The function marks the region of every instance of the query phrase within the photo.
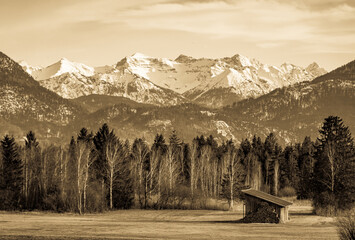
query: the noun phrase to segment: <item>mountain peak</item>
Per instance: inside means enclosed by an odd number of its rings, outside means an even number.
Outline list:
[[[73,62],[69,60],[66,58],[62,57],[59,61],[45,68],[34,71],[33,75],[36,80],[44,80],[61,75],[65,73],[69,73],[80,74],[84,76],[93,76],[95,72],[94,68],[88,66],[82,63]]]
[[[180,54],[175,60],[175,61],[180,63],[189,62],[195,60],[195,58],[193,58],[193,57],[182,54]]]
[[[319,68],[319,66],[316,62],[312,62],[314,63],[309,64],[307,68]]]
[[[131,58],[139,59],[150,58],[152,58],[142,53],[137,52],[135,53],[132,55],[131,54]]]
[[[71,61],[64,57],[61,57],[59,61],[60,62],[71,62]]]
[[[323,68],[322,68],[315,62],[312,63],[306,67],[306,71],[318,77],[319,76],[326,74],[328,72]]]
[[[249,58],[247,58],[247,57],[240,54],[236,54],[230,58],[232,59],[232,60],[237,63],[244,67],[251,66],[252,66],[252,64]]]
[[[41,69],[43,68],[39,66],[32,66],[29,64],[24,60],[20,60],[19,62],[18,60],[18,63],[23,69],[24,70],[29,74],[32,75],[32,73]]]

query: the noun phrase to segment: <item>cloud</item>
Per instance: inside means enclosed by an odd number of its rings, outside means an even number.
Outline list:
[[[285,58],[285,56],[308,56],[313,53],[343,53],[354,51],[355,47],[355,0],[349,0],[185,0],[77,0],[73,1],[41,0],[24,0],[10,1],[0,0],[0,45],[15,52],[20,51],[20,45],[30,56],[31,46],[35,45],[36,55],[44,48],[47,53],[51,51],[55,55],[56,51],[61,55],[64,50],[73,54],[85,52],[94,43],[95,52],[100,44],[106,45],[100,49],[115,49],[126,53],[130,48],[134,52],[141,48],[148,51],[152,55],[156,55],[153,51],[159,52],[160,46],[165,45],[164,53],[168,51],[175,54],[179,52],[191,52],[199,56],[230,54],[234,51],[239,51],[243,54],[259,58],[263,54],[272,60]],[[62,50],[55,50],[58,45],[62,46]],[[97,55],[92,58],[97,59]]]
[[[146,29],[174,30],[202,34],[207,38],[224,39],[230,38],[247,40],[255,43],[262,47],[276,47],[282,44],[286,41],[297,41],[300,43],[313,43],[324,44],[320,47],[333,49],[342,41],[348,43],[353,40],[355,17],[355,10],[348,1],[335,1],[326,8],[324,2],[319,0],[307,1],[292,1],[285,4],[284,1],[268,0],[244,0],[232,1],[196,0],[186,0],[182,1],[172,1],[146,6],[139,9],[131,10],[124,12],[119,16],[121,20],[131,27],[138,30]],[[327,40],[319,39],[320,38],[327,38]]]

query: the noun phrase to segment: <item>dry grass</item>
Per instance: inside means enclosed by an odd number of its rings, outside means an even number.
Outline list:
[[[204,210],[126,210],[110,212],[99,214],[89,214],[82,216],[74,214],[40,213],[36,212],[26,213],[18,213],[0,212],[0,239],[338,239],[334,219],[312,215],[309,206],[291,206],[290,213],[291,221],[285,224],[242,224],[235,222],[243,216],[239,205],[236,212]]]

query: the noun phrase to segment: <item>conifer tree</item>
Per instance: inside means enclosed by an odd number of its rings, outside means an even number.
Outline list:
[[[119,170],[115,179],[113,191],[113,197],[114,207],[120,209],[127,209],[131,207],[133,203],[134,197],[133,181],[132,178],[129,163],[130,165],[130,145],[128,139],[123,146],[122,151],[122,160],[119,166]]]
[[[315,157],[317,161],[315,165],[314,176],[314,190],[313,202],[316,212],[327,215],[331,215],[335,214],[340,210],[349,209],[353,206],[355,199],[355,158],[354,143],[349,130],[348,127],[344,126],[343,120],[337,116],[330,116],[324,120],[323,125],[319,131],[320,136],[317,140],[321,143],[317,147]]]
[[[25,144],[24,169],[24,182],[25,188],[24,194],[26,207],[32,209],[37,209],[41,207],[44,193],[43,184],[44,180],[43,177],[43,168],[42,164],[40,151],[39,144],[35,136],[35,132],[29,131],[25,138]]]
[[[298,191],[298,197],[302,199],[308,199],[312,197],[312,181],[315,161],[314,157],[315,147],[314,149],[314,144],[311,140],[309,136],[306,136],[301,146],[299,155],[298,164],[299,165],[300,181]]]
[[[20,207],[21,202],[22,179],[23,181],[22,172],[22,164],[21,160],[19,156],[19,150],[14,138],[7,135],[1,140],[2,165],[2,169],[3,181],[1,188],[1,198],[0,208],[8,210],[17,209]]]

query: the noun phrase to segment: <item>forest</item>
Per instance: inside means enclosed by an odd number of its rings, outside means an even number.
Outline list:
[[[311,199],[316,213],[324,215],[335,215],[339,212],[352,208],[355,201],[355,156],[354,142],[349,129],[337,115],[325,118],[319,131],[319,137],[314,140],[306,136],[302,142],[281,146],[274,133],[270,133],[265,139],[255,136],[251,139],[244,139],[237,145],[232,139],[218,144],[213,136],[196,136],[189,144],[179,139],[178,133],[174,131],[167,138],[160,134],[155,135],[154,143],[150,145],[143,139],[136,139],[131,143],[127,140],[121,139],[104,123],[95,134],[84,127],[73,137],[67,145],[57,145],[42,146],[37,140],[34,132],[29,131],[24,139],[24,143],[20,144],[11,136],[6,135],[1,139],[0,172],[0,210],[48,210],[58,212],[75,212],[79,213],[98,212],[114,209],[140,208],[145,209],[205,209],[207,199],[223,199],[228,201],[231,210],[235,202],[243,198],[241,189],[252,188],[282,197],[295,196],[299,199]]]

